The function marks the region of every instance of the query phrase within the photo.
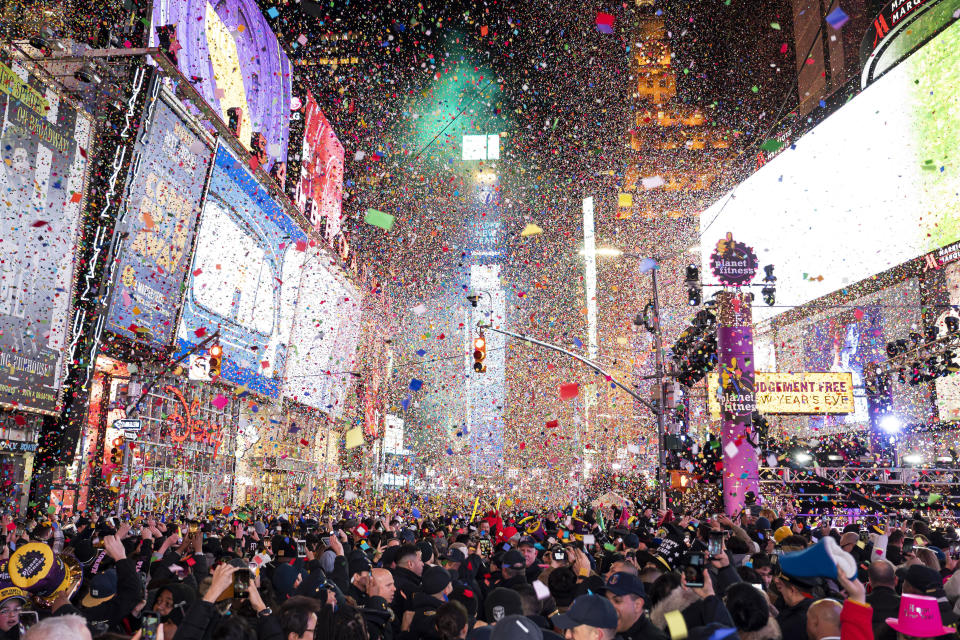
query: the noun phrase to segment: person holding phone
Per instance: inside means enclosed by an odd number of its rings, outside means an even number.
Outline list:
[[[27,595],[17,587],[8,587],[0,590],[0,640],[16,640],[20,638],[21,616],[24,606],[27,602]]]

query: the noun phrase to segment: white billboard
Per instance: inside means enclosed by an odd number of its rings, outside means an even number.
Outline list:
[[[342,388],[350,376],[356,349],[356,338],[350,343],[343,340],[340,335],[359,335],[360,298],[355,288],[340,278],[321,262],[323,258],[318,249],[312,249],[305,262],[300,285],[300,292],[288,355],[285,376],[284,395],[302,404],[320,409],[332,416],[342,410]]]
[[[808,302],[960,239],[960,218],[957,214],[957,199],[960,192],[960,164],[955,160],[960,139],[960,25],[956,23],[868,88],[700,215],[703,274],[709,274],[709,255],[727,232],[756,250],[760,265],[773,264],[778,278],[775,308],[756,303],[755,317],[762,318]]]

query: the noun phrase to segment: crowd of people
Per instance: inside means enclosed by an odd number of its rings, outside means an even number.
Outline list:
[[[1,520],[6,534],[0,568],[0,640],[276,640],[457,639],[694,640],[894,640],[955,637],[960,602],[959,543],[953,528],[933,525],[919,515],[895,522],[865,518],[838,526],[752,504],[736,516],[645,511],[576,511],[548,514],[487,512],[475,517],[422,514],[415,507],[386,517],[360,514],[269,516],[251,511],[238,516],[218,514],[195,520],[155,514],[135,516],[94,511],[64,519]]]

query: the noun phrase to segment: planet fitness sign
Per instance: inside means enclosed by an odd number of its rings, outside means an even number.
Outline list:
[[[712,273],[722,285],[738,287],[749,284],[756,274],[758,267],[758,259],[753,249],[743,243],[735,241],[732,237],[732,233],[728,232],[725,238],[718,241],[716,249],[710,256],[710,265]]]

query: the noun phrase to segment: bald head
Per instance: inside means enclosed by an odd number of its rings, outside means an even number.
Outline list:
[[[807,633],[810,640],[818,640],[829,637],[840,637],[841,606],[839,602],[829,599],[823,599],[812,604],[807,613]]]
[[[375,568],[371,570],[372,582],[370,589],[370,597],[378,596],[384,598],[388,605],[392,603],[396,590],[393,575],[389,570],[381,568]]]
[[[895,588],[896,584],[896,579],[895,566],[889,561],[885,559],[878,559],[871,562],[868,571],[869,582],[872,588],[883,587]]]

